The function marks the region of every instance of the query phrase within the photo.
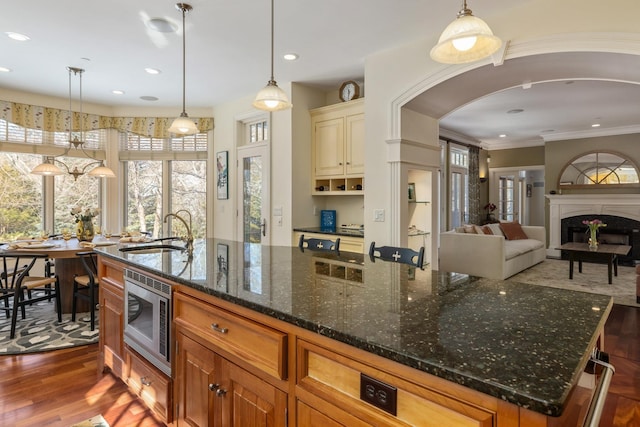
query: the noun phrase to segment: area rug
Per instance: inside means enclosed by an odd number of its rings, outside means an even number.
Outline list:
[[[103,415],[98,415],[82,422],[74,424],[69,427],[109,427],[109,425],[106,420],[101,416]]]
[[[636,302],[636,275],[634,267],[618,266],[618,276],[613,276],[612,285],[608,284],[607,264],[589,263],[583,262],[583,273],[578,273],[578,263],[574,263],[574,280],[569,280],[569,260],[547,259],[541,263],[513,276],[507,280],[526,283],[580,291],[612,296],[616,304],[640,307]]]
[[[58,322],[54,302],[42,301],[26,308],[26,316],[23,320],[19,314],[14,340],[10,340],[11,319],[5,317],[4,311],[0,312],[0,355],[22,354],[46,351],[97,343],[99,338],[98,317],[96,313],[96,326],[94,331],[90,331],[90,318],[89,313],[77,313],[75,322],[71,322],[71,314],[63,314],[62,322]]]

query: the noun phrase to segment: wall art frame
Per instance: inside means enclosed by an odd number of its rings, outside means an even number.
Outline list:
[[[229,198],[228,179],[228,151],[221,151],[216,153],[217,187],[217,200],[226,200]]]

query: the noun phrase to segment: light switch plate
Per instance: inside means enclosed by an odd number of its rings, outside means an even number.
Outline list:
[[[373,217],[373,221],[376,222],[384,222],[385,220],[385,210],[383,209],[374,209],[373,213],[374,213]]]

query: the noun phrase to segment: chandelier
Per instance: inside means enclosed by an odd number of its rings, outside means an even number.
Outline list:
[[[82,73],[86,70],[70,66],[67,67],[69,75],[69,111],[68,115],[69,131],[68,146],[63,153],[57,156],[50,156],[46,157],[45,162],[35,167],[30,173],[40,175],[63,175],[66,173],[72,175],[75,181],[80,176],[85,174],[96,177],[115,178],[114,172],[109,168],[104,165],[104,161],[95,158],[85,150],[84,142],[82,103]],[[81,150],[85,156],[93,161],[80,168],[76,165],[72,169],[56,157],[66,156],[72,148]],[[79,75],[79,131],[74,136],[73,129],[72,92],[72,77]],[[56,163],[62,165],[66,171],[65,173]]]

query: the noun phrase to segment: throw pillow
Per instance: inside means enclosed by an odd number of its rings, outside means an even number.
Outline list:
[[[518,221],[513,221],[515,222],[501,223],[499,225],[507,240],[519,240],[528,239],[528,237],[522,228]]]
[[[487,224],[487,226],[491,231],[493,235],[504,236],[504,234],[501,229],[499,223],[490,223],[492,224]]]
[[[472,234],[476,234],[476,232],[473,225],[463,225],[464,231],[465,233]]]
[[[475,234],[483,235],[484,233],[483,228],[481,226],[475,225],[473,226]]]
[[[485,235],[493,235],[493,233],[491,229],[488,225],[484,225],[483,227],[482,225],[482,230]]]

